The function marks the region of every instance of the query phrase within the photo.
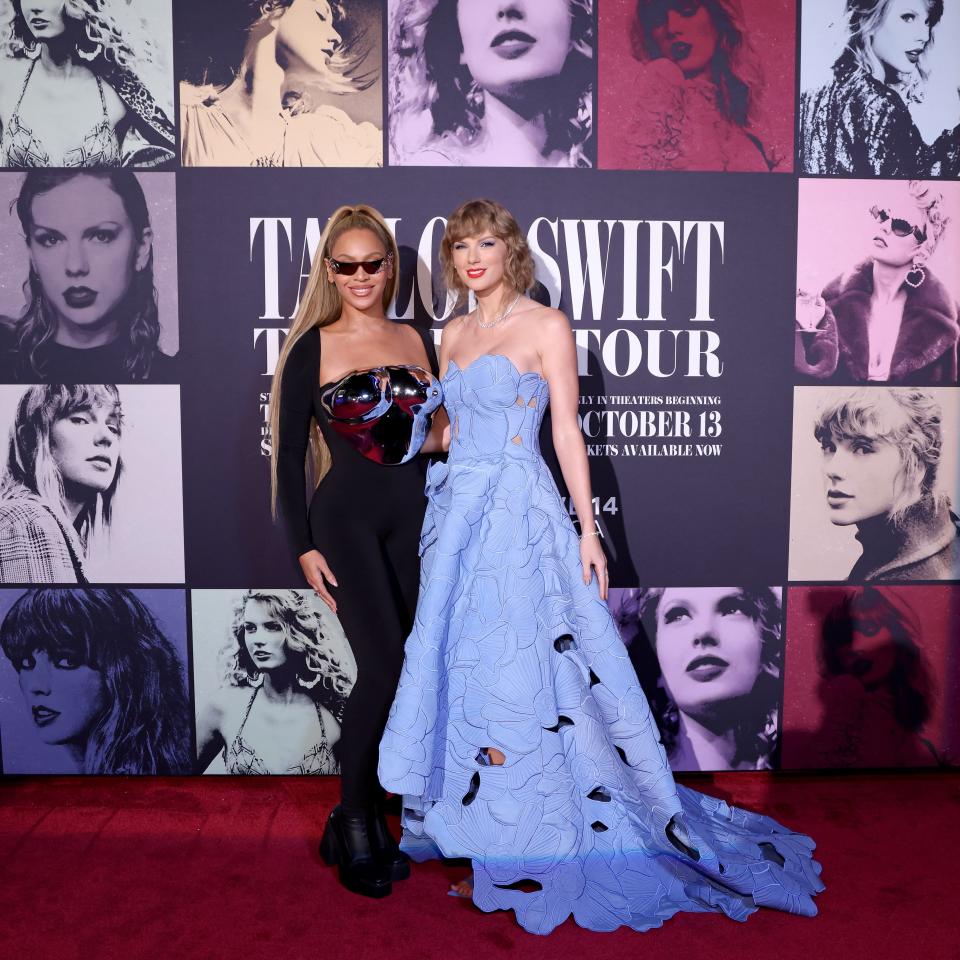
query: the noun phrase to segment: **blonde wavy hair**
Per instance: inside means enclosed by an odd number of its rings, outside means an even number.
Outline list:
[[[942,412],[940,405],[931,393],[923,390],[902,388],[856,388],[835,393],[821,406],[814,424],[814,436],[821,444],[838,440],[890,443],[898,450],[901,466],[895,484],[895,499],[888,519],[894,524],[902,523],[912,507],[925,497],[931,497],[936,505],[950,505],[950,497],[937,489],[937,477],[943,445]]]
[[[331,215],[321,236],[302,298],[280,353],[272,382],[270,406],[271,458],[271,505],[273,516],[277,515],[277,495],[278,491],[277,452],[280,440],[280,419],[281,387],[287,359],[298,341],[311,329],[327,326],[339,319],[342,309],[342,300],[335,284],[327,279],[326,260],[339,237],[348,230],[367,230],[375,234],[394,261],[394,272],[386,281],[382,297],[382,306],[385,313],[396,292],[399,254],[395,239],[382,215],[373,207],[363,204],[341,206]],[[331,465],[330,453],[315,420],[311,422],[308,462],[308,475],[315,490]]]
[[[919,246],[915,260],[923,263],[932,256],[951,219],[944,210],[944,196],[934,185],[926,181],[910,180],[907,187],[910,198],[925,220],[926,240]]]
[[[885,70],[873,47],[873,39],[886,18],[893,0],[846,0],[846,11],[848,35],[847,47],[851,52],[858,67],[865,74],[882,83],[886,83]],[[910,74],[901,77],[904,98],[917,102],[922,100],[922,84],[929,76],[924,68],[924,60],[933,42],[933,31],[942,18],[944,11],[944,0],[924,0],[929,20],[930,38],[914,70]]]
[[[29,386],[21,397],[10,432],[5,470],[0,481],[0,499],[17,496],[18,490],[25,488],[38,497],[55,515],[64,527],[74,526],[86,551],[92,537],[107,533],[112,519],[113,503],[124,468],[122,457],[118,454],[113,480],[106,490],[90,493],[76,519],[71,521],[64,489],[63,477],[52,452],[51,433],[55,423],[76,413],[98,408],[106,409],[113,418],[118,438],[122,433],[123,416],[119,392],[114,384],[51,384]]]
[[[309,691],[340,723],[346,701],[355,681],[355,675],[347,664],[339,659],[327,639],[319,613],[301,592],[294,590],[249,590],[244,592],[234,609],[229,638],[218,654],[223,682],[229,686],[254,688],[262,683],[261,672],[251,657],[245,642],[246,609],[249,602],[263,603],[284,627],[286,648],[297,662],[297,679],[300,686]]]
[[[121,67],[135,70],[143,66],[143,61],[155,62],[160,56],[160,52],[135,11],[122,9],[116,0],[63,0],[64,15],[82,29],[84,48],[94,52],[99,46],[105,59]],[[0,51],[17,58],[26,57],[36,44],[23,16],[22,9],[23,0],[0,0],[5,11],[0,17],[6,24],[6,29],[0,41]],[[130,0],[123,5],[130,7]]]
[[[453,245],[464,238],[488,235],[501,239],[507,247],[507,255],[504,268],[505,280],[508,286],[517,292],[524,293],[532,287],[535,277],[535,265],[526,239],[513,215],[497,201],[481,198],[466,202],[456,209],[449,217],[440,247],[439,255],[444,279],[447,289],[457,292],[459,305],[466,299],[467,288],[458,275],[453,259]]]

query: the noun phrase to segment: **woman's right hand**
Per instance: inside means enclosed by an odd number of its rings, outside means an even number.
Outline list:
[[[338,583],[322,553],[314,549],[306,552],[299,557],[299,561],[306,580],[315,593],[324,601],[335,615],[337,611],[336,602],[327,587],[327,582],[337,588]]]
[[[798,289],[796,304],[796,325],[799,330],[810,332],[815,331],[818,325],[822,321],[826,311],[826,304],[824,299],[819,293],[814,294],[809,293],[803,289]]]

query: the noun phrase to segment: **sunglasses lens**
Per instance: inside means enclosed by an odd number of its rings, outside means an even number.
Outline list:
[[[336,272],[346,276],[353,276],[362,266],[366,274],[371,275],[379,273],[385,259],[381,258],[375,260],[363,262],[344,262],[334,261]]]

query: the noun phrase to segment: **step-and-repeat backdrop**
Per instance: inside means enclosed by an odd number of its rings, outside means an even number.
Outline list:
[[[269,394],[273,369],[329,214],[342,203],[368,202],[384,212],[400,246],[400,287],[391,313],[441,333],[453,310],[436,256],[446,217],[463,200],[486,195],[508,206],[526,232],[538,266],[533,296],[570,316],[580,361],[580,418],[613,585],[610,603],[677,770],[936,766],[960,761],[960,392],[957,367],[960,284],[960,4],[955,0],[171,0],[0,0],[0,742],[3,773],[225,773],[224,756],[249,773],[336,773],[330,749],[357,669],[339,622],[310,592],[269,508]],[[267,643],[299,662],[299,686],[283,704],[266,700],[256,650]]]

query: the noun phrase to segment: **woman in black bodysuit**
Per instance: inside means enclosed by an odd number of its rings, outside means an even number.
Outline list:
[[[442,402],[435,351],[428,333],[385,318],[396,284],[397,246],[380,214],[368,206],[340,207],[329,220],[298,312],[281,352],[272,391],[273,495],[308,583],[339,617],[357,661],[358,677],[346,705],[337,752],[342,774],[341,804],[331,813],[320,848],[326,862],[339,864],[341,882],[352,891],[377,898],[391,893],[391,881],[409,876],[409,862],[386,829],[376,771],[379,742],[400,675],[405,639],[412,627],[419,580],[418,545],[425,506],[423,465],[418,450],[439,447],[440,418],[428,443],[432,414]],[[308,507],[304,497],[305,463],[315,490]]]

